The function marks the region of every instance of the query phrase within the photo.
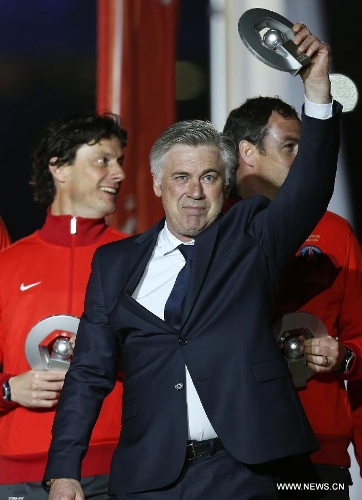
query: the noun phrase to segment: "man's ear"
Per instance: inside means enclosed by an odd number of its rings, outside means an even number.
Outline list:
[[[254,167],[255,152],[256,148],[255,145],[250,142],[246,140],[243,140],[239,142],[239,153],[240,157],[244,163],[251,167]]]
[[[156,179],[153,175],[153,188],[154,192],[157,197],[161,197],[162,196],[161,185]]]
[[[48,167],[54,179],[58,181],[59,182],[63,182],[65,181],[65,177],[67,174],[68,168],[67,170],[67,165],[56,165],[56,163],[58,159],[57,157],[52,157],[49,161]]]

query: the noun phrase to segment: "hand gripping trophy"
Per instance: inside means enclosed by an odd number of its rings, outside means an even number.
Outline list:
[[[290,371],[292,376],[295,387],[304,387],[308,379],[315,374],[308,367],[304,355],[304,340],[315,337],[321,337],[328,336],[327,328],[319,318],[312,314],[304,312],[293,312],[284,315],[281,319],[274,324],[274,333],[276,340]]]
[[[298,74],[301,69],[310,63],[309,57],[305,54],[299,53],[297,45],[293,41],[294,35],[292,29],[293,24],[288,20],[282,16],[274,12],[265,9],[255,8],[247,11],[240,17],[238,27],[240,38],[248,49],[260,60],[266,64],[276,69],[289,72],[294,76]]]
[[[55,315],[42,320],[31,329],[27,337],[25,345],[25,351],[28,362],[33,370],[67,370],[72,357],[79,320],[78,317],[66,315]]]

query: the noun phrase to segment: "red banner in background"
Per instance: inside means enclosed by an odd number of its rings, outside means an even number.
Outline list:
[[[160,201],[153,193],[149,162],[149,153],[153,143],[162,131],[176,120],[175,77],[176,44],[179,0],[98,0],[97,111],[101,112],[110,111],[121,115],[124,127],[128,133],[128,144],[125,150],[125,160],[124,167],[126,178],[120,191],[117,211],[109,220],[111,225],[126,232],[133,234],[146,230],[163,216],[163,209]]]

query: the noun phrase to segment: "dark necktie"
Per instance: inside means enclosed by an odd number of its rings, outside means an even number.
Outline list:
[[[164,312],[164,317],[165,321],[176,329],[179,329],[181,322],[182,307],[185,298],[190,275],[191,263],[194,249],[194,245],[186,245],[182,244],[177,247],[187,261],[177,276],[175,283],[166,302]]]

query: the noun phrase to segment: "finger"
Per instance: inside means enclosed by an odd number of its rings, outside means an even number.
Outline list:
[[[312,355],[308,354],[304,356],[307,362],[322,368],[328,367],[330,364],[330,357],[329,357],[325,355]]]
[[[22,399],[22,406],[30,408],[52,408],[57,405],[59,398],[59,393],[53,392],[55,393],[51,393],[47,391],[42,394],[38,393],[32,394],[27,394],[27,398]]]
[[[298,22],[294,24],[292,28],[292,31],[296,34],[305,29],[307,29],[307,27],[304,23]]]
[[[58,392],[45,391],[42,393],[38,393],[30,395],[32,396],[29,402],[31,405],[36,407],[39,406],[45,406],[50,407],[52,406],[58,401],[60,393]]]
[[[316,365],[312,363],[307,363],[307,367],[311,372],[319,374],[324,374],[329,372],[330,371],[329,368],[322,367],[318,365]]]
[[[323,359],[322,364],[318,364],[310,362],[307,362],[307,366],[310,371],[317,373],[327,373],[331,371],[330,362],[329,357],[327,360]],[[328,363],[328,365],[325,364]]]
[[[58,400],[60,395],[60,391],[45,391],[39,395],[40,397],[39,399],[42,401],[51,401]]]
[[[314,54],[320,54],[324,53],[329,56],[330,49],[329,45],[312,36],[309,36],[303,40],[298,47],[298,50],[307,54],[311,59]]]
[[[28,389],[29,390],[30,390],[34,393],[38,393],[38,394],[45,391],[55,391],[59,392],[63,388],[64,382],[63,380],[57,381],[52,381],[40,379],[34,379]]]
[[[314,345],[310,345],[306,346],[305,344],[304,349],[304,353],[311,356],[314,355],[319,357],[320,356],[324,355],[325,348],[324,346]]]
[[[304,345],[304,352],[308,354],[313,354],[321,356],[324,355],[331,356],[335,355],[334,356],[338,355],[338,345],[329,345],[328,343],[321,345]]]
[[[34,372],[35,376],[38,380],[49,381],[64,381],[65,375],[66,375],[66,371],[61,371],[45,370],[43,371],[36,371]]]
[[[308,44],[310,45],[313,41],[317,39],[318,40],[316,36],[311,33],[305,25],[301,25],[303,26],[299,29],[300,30],[294,31],[294,40],[293,38],[294,43],[298,45],[299,46],[303,41],[308,40]]]
[[[315,348],[322,347],[331,347],[338,343],[337,342],[335,338],[330,336],[324,336],[322,337],[315,337],[307,339],[304,342],[305,347],[317,347]]]
[[[42,389],[43,391],[52,392],[60,392],[62,389],[64,384],[61,380],[60,382],[52,382],[44,383],[43,387],[42,385]]]

